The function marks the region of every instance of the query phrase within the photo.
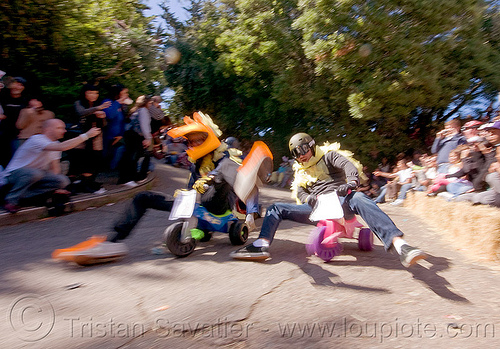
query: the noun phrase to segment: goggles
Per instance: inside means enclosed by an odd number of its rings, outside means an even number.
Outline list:
[[[296,159],[303,155],[304,155],[310,151],[311,149],[310,145],[306,143],[307,144],[302,144],[298,146],[291,150],[291,155]]]

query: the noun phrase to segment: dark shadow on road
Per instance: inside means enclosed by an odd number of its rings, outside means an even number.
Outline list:
[[[251,262],[235,261],[229,257],[229,253],[239,247],[230,245],[227,234],[216,234],[210,242],[200,243],[195,251],[190,255],[184,258],[177,258],[169,253],[162,255],[155,255],[150,252],[151,248],[161,243],[162,229],[150,227],[148,231],[133,235],[126,242],[130,249],[130,254],[122,260],[106,264],[83,267],[68,263],[54,261],[49,258],[54,248],[66,246],[44,244],[35,249],[36,242],[32,240],[27,241],[27,248],[33,251],[28,259],[17,254],[11,253],[13,260],[5,264],[3,269],[0,273],[0,284],[8,285],[8,279],[3,277],[7,270],[14,270],[18,271],[31,269],[36,265],[37,269],[46,266],[61,268],[79,273],[88,273],[97,270],[107,270],[113,268],[113,272],[117,272],[116,267],[125,267],[123,272],[127,272],[126,265],[143,261],[154,260],[158,268],[168,267],[175,271],[177,264],[188,263],[198,263],[202,261],[212,261],[218,263],[239,263],[242,270],[246,269]],[[382,247],[377,245],[372,252],[359,251],[355,242],[347,241],[343,243],[344,247],[343,255],[355,257],[355,260],[336,260],[323,264],[314,262],[315,257],[307,257],[303,243],[277,238],[271,248],[272,259],[262,263],[270,266],[284,262],[294,264],[307,275],[311,277],[311,284],[317,287],[341,287],[359,291],[376,292],[391,292],[390,289],[343,283],[340,276],[329,270],[329,265],[340,266],[375,267],[390,270],[406,270],[400,263],[397,255],[390,253],[386,253]],[[449,262],[446,258],[431,256],[427,260],[432,266],[428,268],[418,265],[408,269],[415,279],[422,283],[436,294],[443,298],[459,302],[469,302],[466,298],[452,291],[453,287],[447,280],[438,273],[449,268]],[[147,278],[158,278],[158,274],[153,270],[135,276]],[[62,241],[58,234],[54,233],[52,242]],[[9,288],[0,286],[0,293],[8,292]]]
[[[432,267],[428,269],[418,264],[408,269],[410,273],[412,273],[415,279],[425,284],[436,294],[441,297],[452,301],[470,303],[468,299],[454,292],[449,288],[453,286],[444,278],[436,273],[449,268],[449,263],[448,259],[441,257],[436,257],[428,254],[427,262],[431,263]]]

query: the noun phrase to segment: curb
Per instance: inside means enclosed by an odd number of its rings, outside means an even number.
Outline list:
[[[147,178],[140,182],[138,186],[133,188],[121,187],[107,191],[105,194],[98,195],[94,194],[82,194],[74,196],[70,200],[65,206],[65,213],[68,213],[82,211],[90,207],[100,207],[110,203],[114,203],[132,197],[139,192],[151,189],[155,181],[155,177],[153,173],[150,173]],[[47,207],[27,207],[14,214],[6,212],[0,213],[0,226],[13,225],[49,217],[48,211]]]

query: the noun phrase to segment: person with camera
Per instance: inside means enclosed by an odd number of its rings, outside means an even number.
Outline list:
[[[449,165],[449,156],[450,152],[458,146],[462,144],[466,144],[467,142],[464,136],[460,132],[461,124],[459,119],[453,119],[445,122],[445,128],[437,133],[433,144],[431,150],[433,154],[437,154],[437,163],[438,167],[437,172],[440,173],[447,173]]]

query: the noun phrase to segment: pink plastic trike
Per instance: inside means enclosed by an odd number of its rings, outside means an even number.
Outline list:
[[[342,252],[342,244],[337,240],[340,238],[357,239],[359,249],[363,251],[371,251],[373,248],[373,234],[369,228],[364,228],[362,224],[357,221],[356,216],[349,220],[343,219],[343,211],[336,193],[330,193],[322,195],[318,198],[318,203],[310,218],[313,221],[319,221],[315,229],[311,231],[306,248],[308,255],[315,255],[327,262]],[[360,227],[358,234],[354,233]],[[324,209],[317,208],[322,206]]]

